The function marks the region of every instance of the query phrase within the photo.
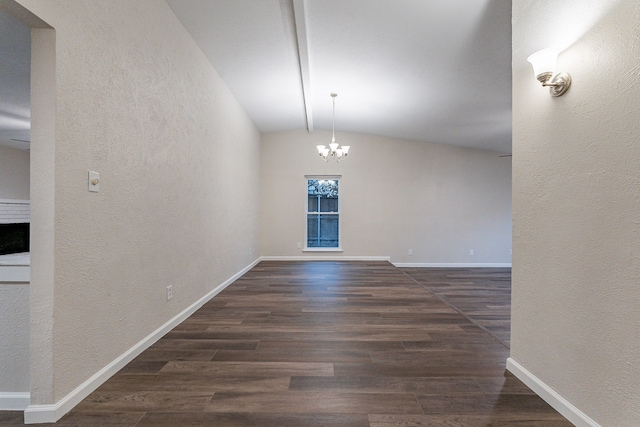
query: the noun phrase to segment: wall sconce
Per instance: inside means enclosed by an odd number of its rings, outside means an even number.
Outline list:
[[[554,75],[557,57],[561,50],[556,48],[547,48],[539,51],[529,56],[526,60],[532,65],[536,79],[541,82],[543,87],[550,87],[550,94],[555,97],[563,95],[567,91],[571,84],[571,77],[567,72],[562,72]]]

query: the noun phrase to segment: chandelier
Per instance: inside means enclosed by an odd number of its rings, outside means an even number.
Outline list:
[[[338,143],[335,142],[335,98],[337,97],[337,93],[331,93],[330,95],[333,99],[333,109],[332,132],[332,139],[328,149],[325,145],[317,145],[318,153],[326,163],[330,158],[334,158],[338,163],[347,156],[350,146],[344,146],[340,147]]]

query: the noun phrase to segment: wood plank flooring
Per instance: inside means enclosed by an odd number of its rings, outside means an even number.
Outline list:
[[[511,275],[510,268],[466,268],[452,269],[430,268],[403,268],[402,270],[427,289],[436,295],[446,303],[453,307],[474,323],[488,332],[501,342],[508,346],[510,341]]]
[[[261,262],[115,375],[58,422],[60,426],[142,426],[379,427],[454,427],[521,426],[568,427],[572,425],[505,370],[509,326],[495,313],[505,313],[504,300],[490,301],[496,289],[480,289],[508,286],[509,270],[489,271],[467,270],[403,271],[385,262]],[[0,412],[0,426],[22,425],[22,413]]]

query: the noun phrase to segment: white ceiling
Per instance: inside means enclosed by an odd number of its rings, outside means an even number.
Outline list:
[[[304,128],[331,129],[331,92],[336,92],[336,132],[345,131],[511,152],[511,1],[504,0],[167,0],[169,5],[246,110],[261,132],[268,132]]]
[[[506,153],[511,153],[511,1],[505,0],[166,0],[169,5],[261,131],[268,132],[297,129],[331,129],[331,92],[336,92],[336,131],[354,132],[485,149]],[[29,29],[0,11],[0,139],[0,144],[26,146],[11,139],[29,140]]]

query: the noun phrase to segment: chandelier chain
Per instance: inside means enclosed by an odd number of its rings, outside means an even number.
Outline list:
[[[335,97],[338,95],[334,93],[331,94],[333,103],[332,126],[332,142],[335,142]]]

